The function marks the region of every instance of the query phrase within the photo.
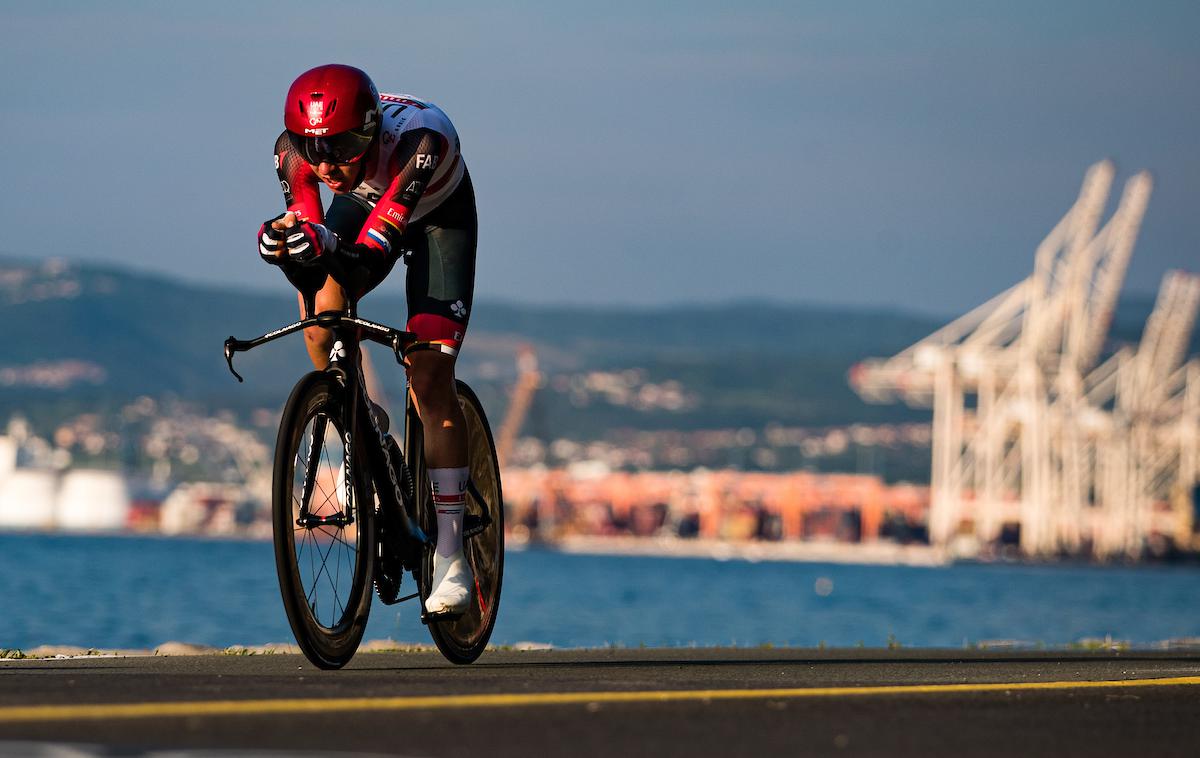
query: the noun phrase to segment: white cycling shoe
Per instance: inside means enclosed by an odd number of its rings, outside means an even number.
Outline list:
[[[469,609],[474,581],[472,573],[462,550],[444,558],[435,552],[433,562],[433,591],[425,601],[425,609],[428,614],[442,616],[461,615]]]

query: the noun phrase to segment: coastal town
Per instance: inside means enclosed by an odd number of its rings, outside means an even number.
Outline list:
[[[925,543],[924,521],[929,502],[927,485],[885,482],[879,474],[818,472],[814,463],[866,443],[883,449],[928,443],[928,426],[908,425],[807,430],[781,427],[691,432],[649,432],[621,435],[617,441],[517,438],[512,463],[503,470],[509,543],[585,545],[584,539],[651,538],[667,553],[671,542],[750,544],[816,543],[851,546],[880,543],[915,544]],[[72,417],[43,432],[18,415],[9,420],[0,436],[0,529],[72,532],[127,532],[260,538],[270,538],[270,445],[277,419],[273,411],[258,408],[242,423],[230,412],[206,415],[181,402],[140,397],[109,414],[87,413]],[[731,450],[761,465],[758,470],[676,465],[728,456]],[[814,460],[812,470],[770,471],[770,463],[798,455]]]
[[[732,376],[709,342],[689,336],[700,318],[712,334],[728,319],[696,311],[674,315],[672,347],[609,358],[614,344],[602,319],[561,310],[571,329],[550,329],[511,306],[493,306],[493,322],[478,332],[461,369],[484,401],[501,453],[508,543],[574,550],[890,563],[1076,558],[1116,561],[1192,558],[1200,552],[1197,426],[1200,422],[1200,358],[1193,357],[1193,327],[1200,308],[1200,276],[1170,271],[1146,316],[1109,336],[1109,320],[1149,186],[1142,174],[1132,177],[1110,224],[1126,237],[1096,236],[1097,253],[1113,261],[1105,288],[1036,291],[1036,276],[923,339],[920,323],[892,336],[893,319],[793,312],[791,346],[774,369]],[[0,531],[133,533],[269,539],[272,456],[284,388],[306,365],[259,363],[256,394],[229,391],[228,376],[213,377],[215,337],[208,326],[185,342],[169,329],[140,337],[188,348],[143,371],[141,346],[111,329],[90,333],[77,314],[118,302],[141,303],[149,314],[178,302],[196,302],[193,310],[244,311],[227,321],[242,324],[282,309],[269,295],[233,296],[57,261],[0,265],[0,304],[14,317],[55,325],[59,355],[46,354],[43,341],[22,342],[0,369]],[[1063,282],[1080,278],[1067,270],[1096,262],[1051,234]],[[1098,207],[1113,167],[1099,163],[1087,176],[1080,196]],[[737,314],[773,328],[777,314],[769,309],[747,313]],[[874,350],[890,351],[915,339],[890,358],[864,358]],[[722,335],[741,346],[741,329]]]

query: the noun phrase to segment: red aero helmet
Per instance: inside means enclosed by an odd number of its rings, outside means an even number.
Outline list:
[[[381,110],[378,90],[367,74],[358,68],[337,64],[327,64],[302,73],[290,87],[285,105],[285,127],[294,146],[309,163],[349,163],[360,158],[369,146],[378,129]]]

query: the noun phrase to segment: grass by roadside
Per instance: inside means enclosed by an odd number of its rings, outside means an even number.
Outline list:
[[[47,659],[69,659],[99,657],[133,657],[223,655],[236,656],[249,656],[283,654],[301,654],[299,647],[290,643],[270,643],[262,645],[236,645],[224,648],[174,641],[168,641],[152,649],[103,649],[66,645],[42,645],[25,650],[14,648],[0,648],[0,660]],[[359,653],[421,653],[436,651],[434,645],[402,642],[387,639],[364,641],[358,649]],[[491,646],[496,650],[532,650],[551,649],[549,645],[542,643],[525,642],[513,645]]]
[[[172,657],[213,655],[236,656],[252,656],[301,653],[299,647],[290,643],[272,643],[251,646],[237,645],[223,648],[175,641],[168,641],[152,649],[103,649],[64,645],[42,645],[25,650],[14,648],[0,648],[0,660],[105,658],[124,657]],[[1138,651],[1200,651],[1200,638],[1180,638],[1147,643],[1136,643],[1107,636],[1103,638],[1087,638],[1064,644],[1050,644],[1040,641],[1012,640],[994,640],[964,641],[962,648],[966,650],[1000,652],[1004,651],[1121,652]],[[437,651],[433,645],[381,639],[364,642],[358,649],[358,653],[425,653]],[[490,651],[515,652],[553,650],[553,645],[535,642],[519,642],[512,644],[488,646]],[[915,650],[891,636],[884,651]],[[837,649],[822,643],[812,650],[830,654]],[[774,645],[766,644],[755,647],[773,649]],[[605,649],[621,649],[626,646],[611,646]],[[866,648],[860,643],[855,649],[860,651]],[[635,649],[649,649],[644,644]]]

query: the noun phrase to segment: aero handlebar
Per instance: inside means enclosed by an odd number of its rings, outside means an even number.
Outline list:
[[[347,314],[343,311],[327,311],[280,328],[249,340],[239,340],[231,336],[224,342],[224,353],[231,373],[242,383],[244,378],[233,369],[233,357],[235,353],[249,350],[311,326],[330,328],[341,326],[359,328],[361,337],[391,348],[398,363],[403,364],[404,352],[405,348],[415,341],[416,335],[412,332],[396,329]]]

